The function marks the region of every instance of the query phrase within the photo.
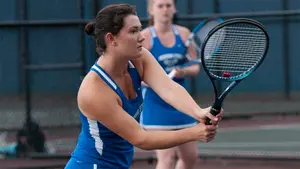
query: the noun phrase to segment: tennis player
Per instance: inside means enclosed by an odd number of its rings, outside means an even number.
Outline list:
[[[70,159],[65,168],[68,169],[127,169],[131,166],[134,150],[134,146],[147,150],[168,148],[196,140],[204,142],[208,142],[214,139],[216,133],[218,118],[209,113],[209,108],[201,109],[183,87],[172,81],[166,74],[148,50],[141,46],[145,38],[141,33],[142,26],[139,19],[136,15],[135,7],[125,4],[116,4],[110,5],[100,10],[96,17],[95,22],[88,23],[86,26],[86,32],[94,37],[96,42],[96,48],[100,56],[89,72],[83,80],[78,93],[78,104],[82,126],[77,145]],[[190,128],[174,131],[147,131],[142,128],[139,123],[140,113],[143,107],[143,99],[141,93],[141,81],[145,81],[153,90],[167,102],[183,112],[198,120],[202,120],[207,117],[214,121],[214,125],[205,125],[201,123]],[[161,111],[153,109],[152,111]]]
[[[199,73],[200,67],[198,64],[179,69],[178,66],[186,62],[185,53],[185,44],[184,44],[191,32],[185,27],[173,24],[173,17],[176,12],[174,0],[148,0],[148,12],[150,17],[149,22],[149,27],[145,28],[142,32],[145,38],[143,42],[143,46],[148,49],[164,70],[168,74],[172,69],[176,68],[177,72],[173,80],[178,84],[185,88],[186,86],[186,77],[190,77],[195,76]],[[197,124],[195,119],[188,115],[184,114],[179,110],[174,107],[163,100],[154,89],[150,88],[145,85],[144,91],[144,109],[141,118],[141,125],[148,130],[176,130],[191,127]],[[156,153],[158,161],[156,169],[171,169],[175,168],[186,169],[191,169],[194,165],[198,155],[197,141],[193,141],[174,147],[167,149],[157,150]]]

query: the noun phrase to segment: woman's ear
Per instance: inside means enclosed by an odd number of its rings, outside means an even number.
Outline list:
[[[106,43],[114,46],[116,45],[115,38],[115,36],[111,33],[106,33],[105,38]]]

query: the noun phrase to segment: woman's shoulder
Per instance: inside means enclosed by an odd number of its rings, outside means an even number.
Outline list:
[[[85,107],[89,105],[93,104],[97,102],[99,103],[100,102],[104,99],[104,100],[107,99],[107,100],[116,98],[116,93],[100,78],[99,77],[95,72],[91,71],[84,77],[84,78],[81,84],[78,92],[77,99],[80,108],[81,107]]]
[[[122,102],[119,96],[105,83],[103,79],[99,78],[99,77],[95,72],[91,71],[90,71],[83,80],[79,89],[77,97],[77,101],[78,107],[80,110],[87,118],[99,121],[99,119],[103,119],[107,116],[117,108],[116,104],[117,105],[121,106]]]
[[[191,33],[191,31],[189,30],[190,29],[184,26],[175,24],[174,26],[175,26],[177,30],[181,33]]]
[[[175,25],[176,29],[178,30],[179,34],[183,41],[186,41],[188,37],[191,33],[191,31],[186,27],[179,25]]]

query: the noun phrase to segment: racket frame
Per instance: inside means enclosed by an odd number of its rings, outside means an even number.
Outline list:
[[[188,38],[184,44],[185,44],[185,57],[190,61],[194,61],[194,64],[199,63],[201,63],[201,59],[196,59],[196,60],[189,56],[188,51],[189,46],[191,42],[192,42],[194,38],[196,33],[200,30],[208,23],[212,21],[219,21],[217,22],[222,23],[224,20],[221,18],[214,18],[212,19],[206,19],[202,21],[193,29],[191,33],[188,37]],[[201,43],[200,41],[200,39],[196,39],[197,41],[197,43]],[[200,47],[201,47],[202,44],[200,44],[199,48]],[[205,37],[204,41],[206,39]],[[206,37],[208,36],[207,34]]]
[[[223,102],[228,93],[237,85],[243,80],[255,71],[261,64],[264,60],[267,54],[269,47],[269,37],[267,32],[265,28],[262,24],[255,20],[247,18],[233,18],[220,23],[210,31],[201,45],[201,54],[200,56],[202,64],[204,70],[208,76],[213,86],[215,96],[215,100],[211,108],[211,112],[213,115],[217,115],[220,111],[222,107]],[[251,70],[239,76],[237,76],[233,78],[225,78],[219,77],[211,73],[208,69],[205,63],[204,49],[208,41],[213,34],[222,28],[229,25],[236,24],[236,23],[247,24],[251,24],[256,26],[262,30],[266,36],[266,41],[267,41],[265,50],[263,55],[261,59]],[[231,82],[222,93],[220,96],[219,92],[221,91],[218,91],[216,86],[215,81],[224,81]],[[206,124],[207,124],[211,123],[207,121]],[[225,35],[226,37],[226,32]]]
[[[211,21],[216,21],[216,20],[220,23],[224,21],[222,18],[214,18],[210,19],[206,19],[202,21],[195,27],[193,29],[187,39],[185,43],[184,42],[185,48],[184,55],[188,61],[189,62],[187,62],[183,64],[178,66],[178,68],[182,68],[191,66],[197,64],[201,64],[201,59],[194,59],[189,55],[188,51],[190,43],[192,42],[195,37],[195,34],[200,30],[208,23]],[[175,77],[176,71],[174,68],[172,71],[168,73],[168,77],[172,79],[173,78]],[[199,42],[199,48],[201,47],[200,40],[200,39],[196,38],[198,44]]]

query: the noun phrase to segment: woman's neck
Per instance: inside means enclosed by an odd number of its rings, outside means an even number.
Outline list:
[[[172,29],[171,24],[172,26],[172,22],[164,23],[157,22],[153,25],[154,27],[157,32],[164,33],[168,32]]]
[[[115,77],[119,77],[124,75],[128,72],[127,70],[128,64],[128,60],[122,60],[120,57],[114,56],[111,54],[105,53],[98,59],[97,64],[101,66],[110,76]]]

